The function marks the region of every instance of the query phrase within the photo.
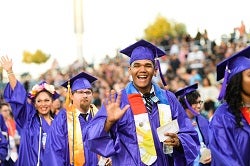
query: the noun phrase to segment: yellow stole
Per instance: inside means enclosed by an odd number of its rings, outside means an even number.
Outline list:
[[[85,162],[84,149],[82,138],[81,125],[80,127],[79,116],[80,112],[72,105],[70,97],[71,92],[70,85],[68,82],[68,91],[66,96],[65,107],[67,111],[67,118],[68,136],[69,148],[70,164],[74,165],[75,166],[83,166]]]
[[[67,119],[68,133],[68,137],[70,156],[70,163],[74,165],[75,166],[83,166],[85,162],[84,149],[84,145],[83,145],[81,128],[79,120],[79,116],[80,112],[76,109],[71,110],[73,111],[67,111]]]
[[[82,166],[85,164],[84,147],[84,143],[83,145],[81,126],[79,120],[80,111],[78,110],[72,105],[70,97],[71,92],[70,83],[71,82],[68,82],[67,89],[68,89],[65,102],[65,108],[67,111],[67,118],[68,136],[69,148],[70,164],[74,165],[75,166]],[[95,105],[91,104],[90,107],[92,115],[92,119],[98,110]]]
[[[69,148],[70,152],[70,163],[73,164],[75,165],[73,166],[83,166],[85,162],[84,149],[84,145],[83,145],[81,128],[79,120],[80,111],[79,111],[76,109],[71,105],[69,107],[68,105],[67,116],[68,135]],[[90,107],[92,115],[93,117],[97,112],[98,110],[96,106],[92,104],[91,103]]]

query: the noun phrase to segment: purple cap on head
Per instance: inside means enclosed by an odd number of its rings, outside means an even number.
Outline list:
[[[226,87],[231,78],[236,74],[241,72],[247,69],[250,69],[250,47],[246,47],[246,48],[231,56],[225,59],[217,65],[217,81],[218,81],[224,78],[222,86],[219,97],[218,98],[219,100],[223,99],[225,95]]]
[[[68,84],[68,82],[70,83],[70,87],[72,92],[73,92],[80,89],[88,89],[92,88],[92,83],[97,80],[97,78],[91,75],[84,72],[82,72],[77,75],[73,77],[68,81],[64,82],[61,86],[62,86],[66,88],[67,88]]]
[[[122,50],[120,52],[130,57],[130,64],[137,60],[143,60],[145,59],[153,61],[157,58],[163,56],[167,54],[162,50],[160,49],[156,46],[142,39]]]
[[[178,97],[183,98],[187,107],[192,113],[195,117],[196,116],[200,114],[195,111],[187,100],[186,95],[192,92],[197,90],[198,86],[198,83],[195,83],[195,84],[188,86],[184,87],[184,88],[179,90],[176,92],[175,93],[176,97]]]
[[[151,60],[153,63],[156,60],[158,69],[159,69],[160,76],[164,86],[166,86],[167,85],[164,79],[163,75],[161,71],[159,59],[156,58],[158,58],[163,56],[166,55],[165,51],[164,51],[160,49],[156,46],[142,39],[122,50],[120,52],[130,57],[130,66],[134,61],[139,60]]]
[[[198,86],[198,83],[195,83],[195,84],[188,86],[185,87],[181,89],[176,92],[175,93],[176,97],[182,97],[196,90],[197,90]]]

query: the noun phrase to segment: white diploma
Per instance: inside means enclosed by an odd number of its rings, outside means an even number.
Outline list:
[[[178,133],[179,129],[178,123],[176,118],[175,120],[172,121],[163,126],[161,126],[157,128],[157,132],[160,142],[163,142],[169,137],[164,135],[166,133]]]

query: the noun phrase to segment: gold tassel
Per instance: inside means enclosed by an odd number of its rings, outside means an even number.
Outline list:
[[[67,90],[66,98],[65,102],[65,106],[66,110],[72,112],[71,103],[70,95],[71,95],[70,81],[68,81]]]

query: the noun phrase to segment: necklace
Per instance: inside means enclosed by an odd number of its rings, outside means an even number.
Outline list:
[[[250,103],[248,103],[242,102],[242,106],[245,107],[246,107],[250,108]]]

